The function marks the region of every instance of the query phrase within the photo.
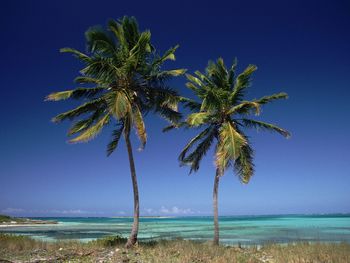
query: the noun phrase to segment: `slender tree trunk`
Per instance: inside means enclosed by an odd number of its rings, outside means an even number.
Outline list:
[[[130,248],[137,243],[137,239],[139,223],[139,197],[137,180],[135,166],[133,156],[132,148],[130,140],[129,135],[126,135],[125,138],[128,153],[130,168],[132,183],[133,187],[134,203],[134,219],[131,233],[129,238],[125,246],[126,248]]]
[[[213,196],[213,205],[214,223],[214,235],[213,244],[215,245],[219,245],[219,231],[218,212],[218,191],[220,175],[221,175],[219,169],[217,169],[214,181]]]

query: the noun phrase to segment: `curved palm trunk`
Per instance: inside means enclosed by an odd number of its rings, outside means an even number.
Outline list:
[[[132,180],[134,199],[134,219],[131,233],[129,238],[125,246],[127,248],[131,248],[137,241],[138,230],[139,224],[139,197],[137,180],[135,166],[133,156],[132,148],[129,136],[128,134],[127,136],[125,136],[126,145],[127,147],[129,160],[131,176]]]
[[[219,231],[218,212],[218,191],[220,175],[219,169],[217,169],[214,181],[213,196],[213,205],[214,223],[214,235],[213,244],[215,245],[219,245]]]

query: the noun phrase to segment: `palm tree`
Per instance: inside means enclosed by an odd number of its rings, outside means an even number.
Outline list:
[[[78,84],[84,84],[85,86],[66,91],[52,93],[46,97],[46,100],[55,101],[70,99],[82,99],[82,104],[74,109],[60,114],[53,118],[53,122],[60,122],[64,120],[76,120],[68,132],[69,136],[78,135],[69,141],[73,143],[86,142],[92,139],[101,132],[103,128],[114,121],[115,125],[110,143],[107,148],[107,155],[110,155],[116,148],[122,135],[125,139],[129,160],[134,196],[134,219],[131,234],[126,244],[128,248],[133,246],[137,241],[139,221],[139,197],[136,173],[130,136],[131,129],[134,128],[141,143],[141,149],[145,146],[147,139],[143,116],[147,113],[153,111],[173,123],[179,120],[181,116],[177,109],[178,97],[176,92],[166,86],[166,80],[172,77],[181,75],[186,71],[182,69],[170,70],[165,71],[160,69],[165,60],[175,60],[175,51],[178,46],[170,49],[160,56],[152,45],[150,31],[140,32],[135,18],[123,17],[120,21],[110,20],[108,24],[108,31],[98,26],[90,28],[86,33],[87,47],[87,54],[71,48],[64,48],[60,51],[71,53],[85,64],[80,74],[75,80]]]
[[[198,128],[203,128],[201,132],[192,139],[188,143],[179,155],[179,159],[182,164],[191,165],[190,173],[199,169],[200,162],[215,141],[215,160],[216,172],[214,181],[213,196],[214,230],[214,244],[219,245],[218,202],[218,190],[220,178],[230,166],[232,167],[242,183],[248,183],[254,172],[253,157],[253,150],[247,137],[243,132],[243,128],[252,128],[276,132],[286,137],[291,136],[287,131],[272,124],[248,118],[251,113],[259,114],[261,106],[274,100],[287,98],[287,93],[282,93],[276,94],[249,101],[243,99],[246,92],[251,83],[251,75],[258,68],[254,65],[250,65],[240,74],[236,76],[237,61],[235,60],[232,66],[227,69],[222,58],[219,58],[216,63],[210,61],[204,74],[198,71],[195,72],[195,76],[187,74],[189,82],[185,85],[192,90],[201,102],[186,98],[182,98],[186,105],[193,113],[189,114],[186,121],[168,126],[164,131],[177,127]]]

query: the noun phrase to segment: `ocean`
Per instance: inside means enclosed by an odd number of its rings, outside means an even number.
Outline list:
[[[271,242],[278,243],[285,243],[302,241],[311,242],[346,242],[350,243],[350,215],[284,215],[278,216],[225,216],[219,218],[220,226],[220,241],[225,244],[258,245]],[[56,218],[51,217],[49,218],[35,218],[59,221],[57,225],[44,225],[0,228],[0,233],[10,233],[30,236],[36,239],[51,241],[60,240],[79,240],[85,242],[99,238],[112,235],[118,235],[127,237],[130,232],[132,222],[132,218],[76,218],[64,218],[60,217]],[[172,239],[179,238],[204,241],[212,239],[213,233],[213,224],[212,217],[171,217],[167,218],[140,218],[139,240],[167,239]]]

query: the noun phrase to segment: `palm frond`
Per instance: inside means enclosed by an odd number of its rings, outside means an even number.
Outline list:
[[[209,76],[209,77],[214,84],[216,88],[226,90],[228,90],[230,87],[228,80],[228,72],[222,58],[218,58],[216,62],[209,61],[208,66],[206,71]]]
[[[188,125],[196,127],[201,125],[208,121],[208,120],[210,117],[210,113],[206,112],[199,112],[197,113],[193,113],[189,115],[186,121],[188,124]]]
[[[81,84],[95,84],[99,85],[103,84],[103,80],[95,78],[84,76],[79,76],[74,79],[74,82]]]
[[[186,77],[190,82],[185,85],[187,85],[191,86],[195,90],[199,88],[197,87],[203,87],[201,88],[205,87],[204,83],[201,80],[194,76],[190,74],[186,74]]]
[[[205,137],[210,131],[210,127],[209,127],[205,129],[200,133],[190,140],[190,141],[184,148],[181,152],[178,158],[179,160],[179,161],[183,162],[188,151],[190,149],[199,141]]]
[[[112,135],[112,139],[108,145],[107,146],[107,156],[109,156],[114,152],[117,147],[122,134],[124,129],[124,122],[120,122],[116,125],[118,126],[113,130]]]
[[[238,62],[237,58],[235,58],[230,69],[228,73],[228,82],[231,88],[232,90],[233,88],[234,82],[236,70]]]
[[[288,94],[283,92],[276,94],[274,94],[269,96],[265,96],[259,99],[253,101],[260,104],[261,105],[265,104],[274,100],[282,99],[286,99],[288,98]]]
[[[106,90],[102,87],[95,87],[93,88],[77,88],[73,90],[64,91],[60,92],[57,92],[49,94],[45,99],[47,101],[58,101],[68,99],[68,98],[79,99],[83,97],[86,98],[92,98]]]
[[[213,84],[209,77],[197,70],[196,72],[195,70],[195,75],[197,75],[200,79],[200,80],[208,85],[212,85],[213,87],[214,83]]]
[[[259,115],[260,113],[260,104],[256,102],[252,101],[244,101],[239,104],[233,107],[229,110],[227,114],[229,115],[237,113],[240,114],[248,114],[253,110],[254,110],[256,115]]]
[[[86,142],[92,139],[98,135],[104,126],[108,124],[110,120],[110,116],[109,114],[105,114],[101,119],[96,122],[96,124],[87,129],[78,136],[75,138],[70,140],[69,142],[72,143],[82,142]]]
[[[197,102],[194,100],[188,98],[182,97],[181,96],[180,100],[184,105],[185,108],[189,108],[192,111],[200,111],[201,107],[201,104]]]
[[[242,73],[238,75],[234,84],[233,92],[232,92],[230,100],[233,103],[242,99],[244,95],[244,90],[250,86],[251,82],[251,76],[257,69],[258,68],[254,65],[249,65]]]
[[[91,27],[86,31],[85,35],[89,52],[94,52],[96,51],[100,53],[104,53],[108,55],[114,55],[117,50],[117,48],[116,44],[113,39],[109,34],[110,33],[106,31],[100,26],[93,26],[95,27]]]
[[[67,119],[72,120],[77,117],[81,115],[86,113],[93,112],[105,106],[105,102],[104,98],[99,98],[85,103],[78,107],[74,109],[60,114],[56,116],[51,120],[56,123]]]
[[[86,67],[81,70],[80,73],[87,76],[92,77],[99,79],[103,79],[107,81],[111,82],[115,81],[116,77],[118,77],[122,76],[122,74],[121,69],[117,67],[113,61],[113,59],[109,57],[99,56],[101,55],[96,55],[91,59],[90,63],[88,63]]]
[[[188,124],[185,122],[178,122],[180,123],[172,124],[167,126],[162,129],[162,132],[167,132],[171,130],[186,126]]]
[[[184,74],[185,74],[186,70],[187,69],[176,69],[172,70],[168,70],[159,72],[156,76],[158,78],[163,79],[167,79],[171,77],[175,77],[180,76]]]
[[[209,131],[208,133],[202,140],[195,149],[194,151],[184,158],[183,159],[183,164],[190,164],[191,168],[190,173],[198,171],[200,163],[203,158],[206,154],[210,148],[216,136],[217,132],[215,127],[209,127]]]
[[[289,138],[291,135],[288,131],[281,128],[273,124],[268,123],[260,121],[258,121],[250,119],[241,119],[242,122],[244,126],[250,128],[254,128],[257,130],[262,129],[260,130],[265,130],[269,131],[276,132],[287,138]]]
[[[159,114],[160,116],[168,121],[173,124],[177,124],[180,120],[182,116],[181,113],[175,110],[174,110],[170,107],[166,106],[160,107],[161,106],[157,106],[154,108],[154,112]]]
[[[240,149],[242,146],[248,144],[244,136],[238,132],[236,128],[233,123],[229,122],[224,122],[221,126],[219,133],[219,140],[217,148],[216,157],[216,165],[223,175],[223,173],[231,161],[235,161],[239,157],[240,153]]]
[[[236,174],[237,174],[241,182],[247,184],[254,173],[253,154],[253,149],[251,148],[249,143],[246,144],[241,146],[239,150],[240,152],[238,157],[235,161],[233,166]]]
[[[71,53],[77,58],[86,63],[90,63],[91,62],[91,58],[87,55],[73,48],[64,47],[66,48],[61,48],[60,51],[62,53]]]
[[[132,105],[132,103],[124,91],[116,91],[108,94],[106,98],[110,111],[118,120],[122,119],[131,112],[132,108],[131,103]]]
[[[124,52],[128,49],[128,44],[124,33],[123,26],[118,22],[112,19],[108,21],[108,28],[114,35],[118,41],[121,48],[121,51]]]
[[[147,137],[145,126],[141,111],[137,105],[136,104],[133,108],[132,112],[133,116],[133,122],[137,135],[141,142],[141,147],[139,148],[140,150],[144,149],[145,145],[146,145]]]
[[[100,118],[103,113],[103,111],[101,110],[96,110],[92,115],[85,119],[80,120],[75,123],[74,124],[68,131],[68,135],[70,136],[76,134],[85,130],[92,126],[95,121]]]
[[[164,53],[163,55],[158,58],[154,60],[153,65],[154,66],[158,66],[165,62],[167,60],[175,60],[175,52],[179,46],[179,45],[174,46],[176,47],[171,48]]]

